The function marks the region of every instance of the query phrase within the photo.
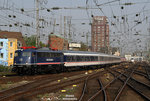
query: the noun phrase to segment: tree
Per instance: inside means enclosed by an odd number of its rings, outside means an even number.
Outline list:
[[[40,47],[46,47],[48,46],[40,41],[39,46]]]
[[[25,42],[27,46],[36,46],[36,37],[37,36],[33,35],[29,37],[25,36],[27,37],[24,37]]]
[[[82,47],[78,50],[83,51],[87,51],[88,50],[88,46],[86,45],[82,42],[80,42],[81,46]]]
[[[36,46],[36,37],[37,36],[33,35],[29,37],[25,36],[27,37],[24,37],[24,41],[25,40],[27,46],[29,47],[32,46]],[[46,45],[40,41],[39,46],[40,47],[47,47],[47,45]]]

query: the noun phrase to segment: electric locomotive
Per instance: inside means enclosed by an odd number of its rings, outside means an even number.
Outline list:
[[[41,49],[27,49],[23,50],[19,50],[15,51],[14,63],[13,67],[13,71],[18,73],[19,74],[33,74],[38,73],[47,72],[59,69],[62,67],[63,67],[64,62],[63,61],[63,53],[60,51],[45,50]]]

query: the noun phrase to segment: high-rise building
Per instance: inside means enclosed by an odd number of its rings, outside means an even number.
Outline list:
[[[107,17],[105,16],[94,16],[93,19],[91,29],[91,35],[92,33],[91,41],[92,51],[97,52],[99,52],[108,53],[109,45],[109,26],[107,21]]]

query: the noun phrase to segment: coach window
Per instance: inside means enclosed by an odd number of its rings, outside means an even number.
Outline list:
[[[73,56],[70,56],[70,62],[74,61],[73,60]]]
[[[77,61],[80,61],[80,56],[77,56]]]
[[[90,55],[88,58],[88,61],[91,61]]]
[[[81,61],[84,61],[85,60],[84,56],[80,56]]]
[[[83,61],[84,59],[84,57],[82,56],[78,56],[80,57],[80,61]]]
[[[66,58],[67,62],[70,62],[70,56],[67,56]]]
[[[106,57],[103,57],[103,60],[106,61]]]
[[[101,61],[103,61],[103,57],[101,57]]]
[[[98,61],[98,57],[96,55],[96,61]]]
[[[77,61],[76,56],[73,56],[73,60],[74,62]]]
[[[85,61],[88,61],[88,56],[85,56]]]
[[[68,56],[67,60],[68,58],[68,62],[72,62],[71,61],[72,56]]]
[[[96,61],[96,57],[94,55],[94,61]]]
[[[88,56],[85,56],[85,61],[88,61]]]
[[[100,61],[101,60],[99,55],[98,57],[98,61]]]

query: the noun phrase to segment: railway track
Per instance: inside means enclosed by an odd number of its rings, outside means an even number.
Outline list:
[[[150,81],[150,67],[147,63],[145,66],[143,66],[146,72],[148,78]]]
[[[39,94],[43,94],[48,92],[52,92],[56,90],[58,90],[64,87],[75,84],[82,82],[83,82],[88,75],[82,74],[79,76],[79,72],[77,77],[77,73],[71,73],[67,75],[60,74],[59,76],[58,76],[54,78],[55,77],[51,78],[46,78],[41,81],[38,80],[34,82],[32,82],[28,84],[17,87],[7,90],[0,92],[0,101],[6,101],[21,100],[25,98],[30,98]],[[98,72],[96,72],[92,74],[88,74],[91,75],[91,79],[98,75]],[[69,78],[66,80],[61,80],[63,78],[61,77],[65,77],[64,76]],[[61,82],[57,82],[57,80],[60,80],[62,81]]]
[[[132,75],[134,72],[134,70],[132,70],[132,73],[131,75],[125,74],[121,75],[124,77],[119,78],[121,81],[127,83],[125,85],[129,86],[131,88],[145,99],[149,101],[150,99],[150,94],[149,96],[150,92],[150,86],[133,78]],[[114,73],[110,72],[114,75],[117,73],[120,74],[121,74],[121,73],[115,70],[112,70],[116,73]],[[128,70],[128,72],[131,72],[131,71]],[[128,81],[125,80],[129,79],[128,80]]]
[[[133,75],[138,75],[148,79],[148,76],[146,72],[141,71],[133,67],[137,67],[139,65],[133,64],[128,64],[126,65],[122,65],[115,67],[108,68],[102,71],[92,73],[92,74],[84,75],[82,70],[79,74],[79,72],[75,72],[70,74],[69,73],[63,74],[58,74],[53,76],[49,76],[46,78],[34,81],[25,85],[24,85],[0,92],[0,101],[12,101],[16,100],[20,101],[25,99],[28,100],[40,94],[50,93],[56,91],[74,84],[80,84],[84,82],[84,87],[83,85],[82,93],[78,101],[93,101],[97,100],[110,101],[116,101],[120,100],[121,97],[122,99],[122,94],[126,91],[127,87],[129,90],[129,88],[136,92],[139,95],[146,101],[146,100],[150,101],[150,85],[136,79]],[[103,80],[107,78],[103,78],[105,74],[109,74],[111,75],[107,83]],[[67,77],[67,79],[63,81],[63,77]],[[58,80],[62,80],[59,83]],[[142,64],[143,70],[144,68]]]
[[[109,87],[111,87],[116,81],[117,83],[117,81],[122,75],[125,71],[124,72],[116,76],[115,77],[115,78],[108,83],[108,84],[103,87],[89,99],[87,100],[89,101],[93,101],[96,97],[100,95],[100,93],[103,93],[103,97],[105,101],[108,99],[112,99],[113,98],[109,96],[111,95],[109,95],[105,92],[109,92],[107,91]],[[120,94],[119,92],[118,95],[113,99],[118,99],[118,98]],[[100,81],[100,80],[99,79],[99,81]]]
[[[89,76],[85,79],[84,84],[82,91],[82,93],[79,99],[79,101],[86,101],[90,98],[89,97],[96,93],[95,91],[99,91],[100,88],[101,90],[101,81],[99,81],[99,76],[105,73],[105,70],[104,72],[100,74],[95,78],[91,80],[90,81],[91,77]],[[90,85],[91,82],[92,85]]]
[[[108,100],[108,96],[109,96],[106,91],[106,89],[116,81],[120,76],[119,74],[118,77],[116,77],[108,83],[105,85],[103,83],[100,77],[102,74],[101,75],[100,74],[98,78],[95,79],[97,80],[99,89],[93,94],[91,94],[87,93],[88,85],[88,80],[90,78],[86,78],[83,89],[81,97],[80,96],[79,101],[89,101],[100,100],[107,101]],[[105,72],[103,74],[108,73],[106,72],[108,71],[103,71]],[[86,94],[90,95],[91,96],[86,96]],[[93,83],[91,82],[89,82],[89,83]],[[119,68],[121,67],[116,67]]]
[[[127,68],[122,67],[114,68],[109,68],[106,70],[114,76],[114,79],[109,82],[108,84],[104,85],[101,79],[100,80],[100,76],[97,80],[99,84],[99,90],[94,94],[87,99],[85,100],[84,97],[84,96],[86,97],[88,96],[85,96],[87,92],[88,78],[86,79],[83,90],[82,94],[79,100],[79,101],[92,101],[96,100],[96,101],[98,100],[109,101],[107,100],[112,101],[117,101],[121,98],[123,93],[127,87],[129,87],[136,92],[137,92],[138,95],[142,96],[142,98],[148,101],[150,100],[150,87],[149,85],[137,80],[136,79],[132,77],[134,73],[138,74],[137,73],[141,76],[143,76],[147,78],[147,77],[146,73],[140,71],[133,67],[135,67],[138,65],[131,65]],[[112,94],[110,95],[109,89],[113,90],[113,89],[111,88],[115,88],[114,90],[114,94]],[[117,82],[120,82],[118,86]],[[122,71],[119,70],[122,68]],[[118,68],[119,72],[117,70]],[[117,85],[117,89],[116,87]]]

